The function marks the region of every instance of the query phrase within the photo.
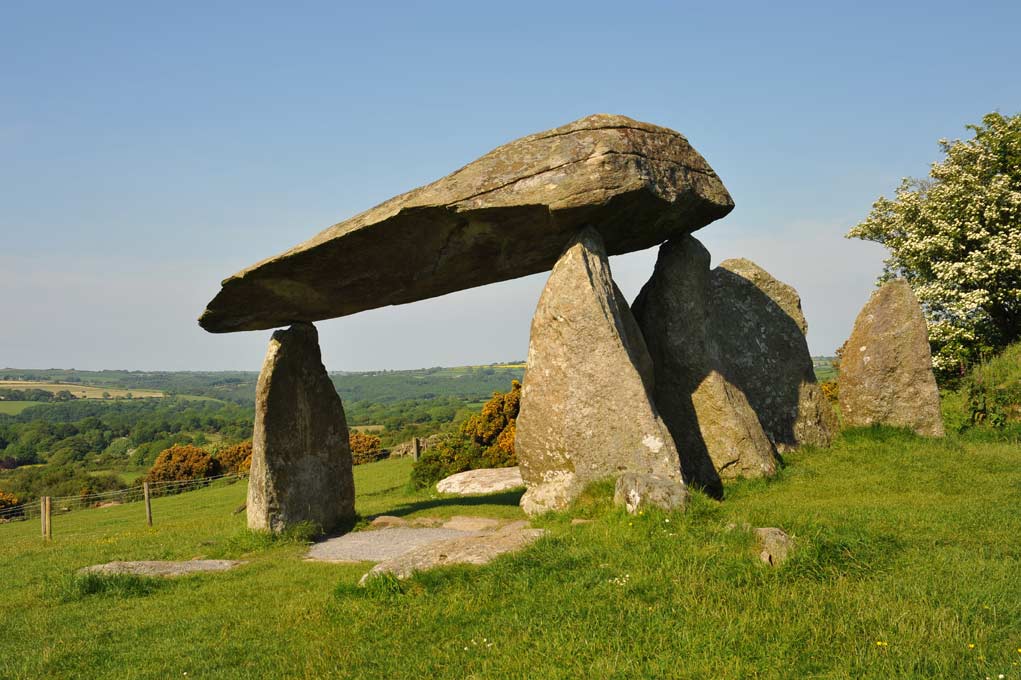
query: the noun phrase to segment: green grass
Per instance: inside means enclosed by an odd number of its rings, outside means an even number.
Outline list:
[[[0,401],[0,414],[11,415],[16,415],[28,408],[42,403],[44,402],[24,401]]]
[[[549,535],[529,549],[480,568],[452,567],[419,575],[407,582],[381,580],[364,589],[354,585],[368,566],[304,562],[301,536],[274,538],[245,531],[243,516],[232,514],[246,493],[242,484],[154,500],[155,528],[145,528],[140,504],[54,517],[52,545],[40,542],[36,522],[0,526],[0,678],[326,677],[331,678],[948,678],[1021,677],[1021,444],[954,437],[931,442],[894,430],[847,432],[831,449],[792,453],[778,479],[730,484],[723,504],[696,495],[687,514],[629,517],[610,506],[610,485],[596,485],[569,513],[542,519]],[[396,460],[355,467],[359,509],[363,514],[519,516],[516,493],[467,501],[406,491],[410,460]],[[187,559],[199,556],[241,558],[249,563],[235,571],[160,582],[73,576],[80,566],[117,559]],[[777,570],[759,564],[744,524],[784,527],[799,543],[792,559]],[[595,519],[589,524],[570,526],[571,514]]]

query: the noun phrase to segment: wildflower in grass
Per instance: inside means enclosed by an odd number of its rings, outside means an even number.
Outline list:
[[[966,647],[970,650],[975,648],[975,644],[973,643],[968,643]]]
[[[888,643],[887,641],[877,640],[876,643],[877,647],[883,648],[888,647]]]

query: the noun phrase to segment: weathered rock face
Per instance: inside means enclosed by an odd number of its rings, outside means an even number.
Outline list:
[[[354,487],[346,421],[341,401],[321,361],[317,330],[310,324],[299,323],[273,334],[257,385],[253,451],[247,503],[249,528],[276,531],[309,520],[328,532],[354,517]]]
[[[647,508],[657,508],[668,511],[683,510],[687,505],[689,494],[685,485],[675,480],[652,475],[628,472],[623,474],[617,479],[614,496],[614,504],[625,508],[628,513],[633,514]]]
[[[529,488],[522,499],[523,508],[529,515],[563,507],[589,482],[628,471],[653,474],[681,481],[680,461],[672,438],[652,403],[652,362],[628,306],[613,283],[602,240],[595,230],[584,230],[555,265],[542,294],[532,323],[527,366],[516,427],[515,447],[524,481]]]
[[[779,281],[748,259],[725,260],[710,274],[710,294],[713,312],[712,331],[724,377],[744,394],[770,440],[782,451],[803,444],[824,446],[829,444],[836,429],[836,419],[817,383],[806,339],[807,325],[801,310],[800,297],[792,287]]]
[[[293,322],[338,317],[373,308],[415,301],[463,289],[549,270],[578,230],[587,225],[599,230],[611,255],[638,250],[695,230],[727,214],[733,207],[732,199],[712,169],[680,133],[620,116],[597,115],[507,143],[441,180],[396,197],[368,211],[329,228],[304,243],[230,277],[199,319],[200,326],[213,333],[281,327]]]
[[[932,370],[927,328],[920,306],[909,284],[902,280],[892,280],[875,292],[858,315],[852,334],[844,346],[838,381],[841,408],[845,424],[851,426],[865,426],[876,424],[907,427],[922,435],[939,437],[944,434],[938,389]]]
[[[721,478],[769,476],[775,473],[775,451],[744,395],[727,380],[720,366],[712,324],[714,304],[709,291],[710,254],[695,238],[688,236],[664,244],[660,249],[654,273],[635,301],[633,310],[655,366],[655,402],[677,445],[685,479],[716,496],[722,495]]]

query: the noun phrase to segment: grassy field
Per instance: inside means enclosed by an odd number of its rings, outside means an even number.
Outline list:
[[[8,380],[0,380],[0,388],[20,390],[35,389],[56,393],[65,390],[69,392],[78,398],[93,399],[102,399],[105,392],[110,398],[123,398],[130,394],[135,398],[160,398],[164,396],[163,391],[140,389],[122,389],[111,387],[92,386],[75,383],[66,383]]]
[[[0,414],[12,415],[16,415],[28,408],[44,402],[22,401],[8,401],[4,400],[0,402]]]
[[[729,485],[723,504],[696,495],[687,514],[628,516],[610,506],[608,485],[594,487],[570,512],[540,520],[549,535],[529,549],[480,568],[445,568],[400,584],[382,579],[366,589],[354,585],[369,565],[338,565],[304,562],[302,541],[249,534],[235,509],[246,495],[242,484],[155,500],[155,527],[145,528],[140,504],[54,517],[52,545],[41,543],[36,521],[0,526],[0,678],[328,677],[333,678],[971,678],[1021,678],[1021,444],[960,438],[929,442],[895,430],[849,432],[830,449],[792,453],[778,479]],[[411,462],[404,459],[355,467],[361,514],[520,516],[517,493],[467,501],[405,491]],[[90,563],[132,559],[188,559],[200,556],[242,558],[249,563],[233,572],[163,581],[74,577],[75,570]],[[745,523],[786,528],[799,542],[793,558],[777,570],[759,564]],[[594,522],[572,527],[570,516],[590,517]]]

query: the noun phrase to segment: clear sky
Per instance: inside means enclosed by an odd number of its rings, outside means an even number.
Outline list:
[[[734,213],[697,233],[718,261],[743,256],[754,260],[801,292],[812,352],[827,355],[844,340],[881,267],[882,248],[841,238],[880,194],[890,195],[902,176],[923,176],[938,155],[937,139],[967,136],[964,126],[990,111],[1021,112],[1021,2],[1003,2],[581,3],[532,2],[472,3],[52,2],[4,0],[0,13],[0,366],[152,369],[259,369],[269,332],[207,335],[194,322],[224,277],[392,196],[441,177],[503,142],[598,112],[618,113],[679,130],[708,159],[736,199]],[[530,318],[545,278],[541,275],[320,323],[325,362],[332,371],[495,362],[525,357]],[[630,299],[651,274],[653,250],[612,259],[615,277]]]

